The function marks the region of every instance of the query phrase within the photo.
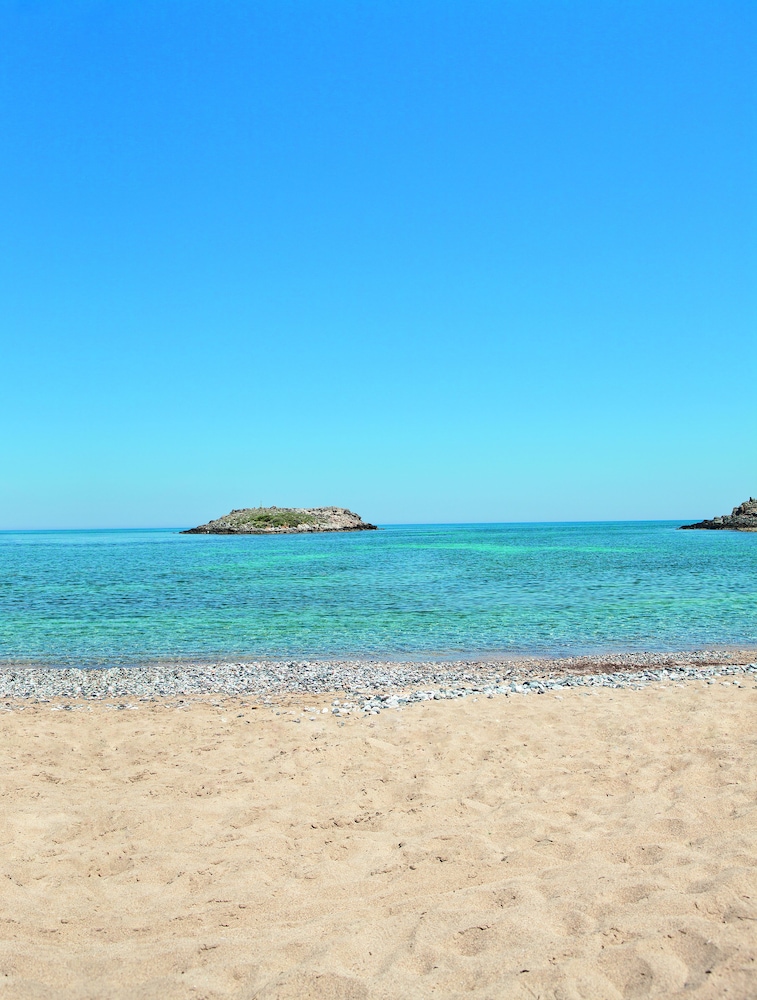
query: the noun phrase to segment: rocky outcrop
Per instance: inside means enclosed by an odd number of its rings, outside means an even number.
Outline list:
[[[680,526],[684,529],[732,530],[743,531],[757,531],[757,501],[751,496],[749,500],[734,508],[730,515],[717,516],[712,519],[699,522],[694,524]]]
[[[280,508],[275,506],[232,510],[229,514],[205,524],[182,532],[188,534],[278,534],[370,530],[376,530],[376,526],[363,521],[360,516],[345,508],[333,507],[311,508]]]

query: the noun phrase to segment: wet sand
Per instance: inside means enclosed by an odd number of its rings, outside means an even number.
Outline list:
[[[0,998],[222,998],[372,1000],[376,998],[617,998],[650,997],[757,997],[757,690],[751,678],[710,683],[655,684],[641,690],[600,688],[538,695],[432,701],[358,720],[300,711],[330,705],[330,697],[308,696],[271,710],[242,699],[146,702],[122,711],[113,702],[12,703],[0,717]]]

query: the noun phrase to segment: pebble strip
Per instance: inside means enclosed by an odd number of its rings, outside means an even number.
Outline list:
[[[712,680],[718,676],[757,680],[754,650],[748,651],[705,651],[678,653],[635,653],[553,659],[535,658],[507,660],[441,662],[331,661],[292,661],[196,664],[153,664],[146,666],[81,669],[68,667],[0,666],[0,698],[45,701],[56,698],[87,699],[138,698],[144,700],[167,697],[217,695],[252,697],[266,704],[281,697],[345,693],[345,699],[335,699],[330,709],[336,716],[358,711],[372,713],[430,699],[439,700],[475,695],[547,693],[573,687],[634,688],[661,681]]]

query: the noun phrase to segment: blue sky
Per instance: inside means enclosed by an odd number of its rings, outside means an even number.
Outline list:
[[[0,528],[193,525],[238,506],[345,504],[380,522],[630,519],[712,516],[757,493],[756,375],[755,47],[757,8],[750,2],[525,0],[162,2],[0,2],[0,239],[1,364]]]

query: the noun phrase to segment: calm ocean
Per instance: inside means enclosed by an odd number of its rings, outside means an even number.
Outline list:
[[[189,659],[293,657],[472,657],[502,653],[568,654],[620,650],[685,649],[727,645],[757,645],[757,533],[675,531],[679,522],[390,526],[376,532],[282,536],[187,536],[168,530],[0,532],[0,660],[89,665],[142,663],[152,659]]]

